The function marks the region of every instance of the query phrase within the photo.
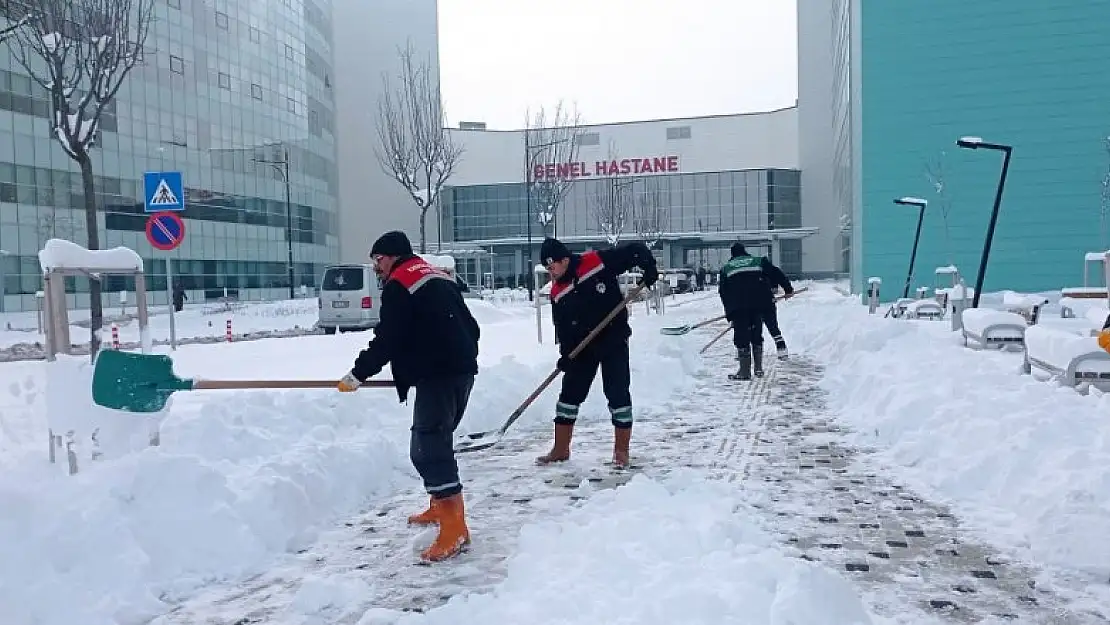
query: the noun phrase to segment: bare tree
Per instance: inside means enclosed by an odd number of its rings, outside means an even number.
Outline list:
[[[447,128],[437,72],[429,60],[417,60],[415,50],[410,40],[399,52],[400,68],[394,80],[383,73],[383,96],[379,99],[377,126],[379,141],[376,154],[383,171],[397,182],[410,194],[420,213],[420,253],[427,252],[426,219],[428,210],[438,202],[443,187],[453,174],[463,154],[463,147],[455,145]]]
[[[643,181],[643,189],[635,194],[633,226],[638,235],[650,249],[654,249],[658,243],[666,229],[668,207],[665,202],[657,181],[648,178]]]
[[[560,100],[549,118],[546,110],[542,107],[534,114],[528,112],[525,133],[527,178],[533,186],[534,198],[539,208],[536,217],[545,231],[553,223],[559,207],[575,180],[568,175],[547,176],[546,172],[551,169],[558,169],[578,160],[581,117],[577,109],[568,110]],[[541,176],[536,175],[537,168],[546,173]]]
[[[949,218],[951,207],[951,196],[946,181],[946,175],[945,162],[946,152],[942,151],[939,157],[924,164],[924,174],[937,196],[936,205],[941,214],[945,246],[945,251],[949,264],[953,264],[952,251],[950,237]]]
[[[23,0],[18,3],[7,3],[10,18],[19,16],[13,35],[6,40],[11,54],[32,79],[49,93],[52,114],[51,133],[69,157],[78,164],[81,171],[88,249],[100,249],[96,210],[95,183],[91,152],[98,134],[102,114],[117,93],[133,67],[142,62],[144,48],[153,16],[153,0]],[[98,353],[103,316],[99,277],[90,278],[90,354]]]
[[[610,245],[616,245],[623,234],[628,223],[631,219],[634,208],[632,189],[632,181],[615,176],[608,176],[594,182],[594,187],[591,202],[593,211],[597,220],[599,229]],[[614,145],[610,142],[609,151],[609,160],[614,160],[616,152]]]
[[[1102,240],[1102,245],[1105,250],[1110,243],[1108,240],[1108,226],[1110,226],[1110,164],[1108,164],[1108,169],[1102,180],[1101,187],[1100,221]],[[1108,157],[1110,157],[1110,135],[1104,139],[1104,144]]]

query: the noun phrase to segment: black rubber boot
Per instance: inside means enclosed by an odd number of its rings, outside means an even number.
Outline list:
[[[734,380],[751,380],[751,354],[746,350],[741,350],[738,357],[739,363],[738,371],[734,374],[729,374],[729,379]]]
[[[762,361],[763,357],[763,347],[761,343],[753,346],[752,352],[753,370],[755,377],[763,377],[764,373]]]

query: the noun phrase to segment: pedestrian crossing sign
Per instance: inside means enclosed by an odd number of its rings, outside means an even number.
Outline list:
[[[179,211],[184,210],[184,198],[182,172],[145,172],[144,177],[145,212],[150,213],[164,211]]]

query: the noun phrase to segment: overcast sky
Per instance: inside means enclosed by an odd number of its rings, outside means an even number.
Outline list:
[[[796,2],[788,0],[439,0],[441,81],[449,124],[455,126],[461,121],[483,121],[496,130],[522,127],[527,106],[552,105],[560,99],[576,104],[586,122],[599,123],[768,110],[793,105],[797,97]]]

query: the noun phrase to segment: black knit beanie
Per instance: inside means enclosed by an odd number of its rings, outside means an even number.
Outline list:
[[[540,250],[540,262],[545,265],[551,262],[562,260],[571,256],[569,249],[560,241],[554,238],[548,237],[542,242]]]
[[[731,255],[734,257],[744,255],[747,253],[744,244],[737,242],[731,245]]]
[[[380,236],[374,243],[370,252],[371,256],[377,255],[392,256],[405,256],[413,254],[413,249],[407,236],[402,231],[389,231]]]

